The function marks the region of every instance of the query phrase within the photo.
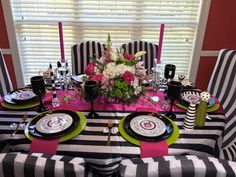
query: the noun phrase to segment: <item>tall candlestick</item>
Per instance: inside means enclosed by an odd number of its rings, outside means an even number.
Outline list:
[[[61,58],[61,62],[64,63],[65,61],[64,47],[63,34],[62,22],[58,22],[59,34],[60,40],[60,44]]]
[[[162,24],[161,23],[160,31],[159,40],[159,44],[157,54],[157,63],[160,63],[161,58],[162,46],[163,40],[164,30],[164,26],[166,25]]]

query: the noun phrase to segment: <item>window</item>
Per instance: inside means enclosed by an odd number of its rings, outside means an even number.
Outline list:
[[[47,68],[50,62],[56,67],[56,63],[60,58],[60,50],[58,28],[58,21],[62,21],[63,25],[65,52],[65,56],[70,66],[71,60],[71,47],[73,44],[87,40],[95,40],[104,43],[108,33],[111,34],[114,47],[119,47],[122,43],[126,43],[132,40],[144,40],[149,42],[158,43],[160,24],[165,23],[165,29],[161,61],[163,65],[169,63],[175,64],[177,69],[176,73],[189,73],[193,47],[196,31],[201,0],[108,0],[11,0],[11,4],[21,59],[25,84],[29,83],[29,78],[34,75],[38,74],[39,70]]]

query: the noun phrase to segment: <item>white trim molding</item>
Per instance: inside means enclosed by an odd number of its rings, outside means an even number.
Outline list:
[[[11,55],[12,54],[10,49],[7,49],[1,48],[2,53],[5,55]]]
[[[6,25],[7,31],[10,47],[10,52],[11,50],[13,64],[16,78],[17,88],[21,88],[24,87],[23,76],[21,64],[19,52],[18,48],[14,24],[11,7],[10,5],[10,1],[6,0],[1,0],[4,17]]]
[[[217,57],[220,51],[220,50],[216,51],[201,51],[201,52],[200,56],[203,57]]]
[[[211,0],[202,0],[201,7],[201,12],[199,17],[196,35],[194,48],[193,50],[192,59],[190,67],[190,72],[189,79],[193,81],[196,81],[197,73],[199,65],[201,53],[203,43],[205,34],[209,12],[211,3]]]

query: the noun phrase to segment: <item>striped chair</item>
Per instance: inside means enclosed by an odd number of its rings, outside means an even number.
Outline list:
[[[151,158],[135,159],[128,159],[121,161],[121,164],[119,172],[120,177],[178,177],[186,177],[195,176],[208,177],[229,176],[236,177],[236,162],[229,161],[225,160],[220,160],[216,158],[203,156],[187,155],[185,156],[168,156]]]
[[[105,47],[105,45],[98,42],[92,41],[84,41],[86,42],[79,43],[72,46],[72,51],[71,49],[72,55],[72,71],[73,75],[83,74],[86,67],[90,62],[91,59],[90,58],[94,56],[99,57],[101,57],[104,51]]]
[[[224,109],[227,120],[226,119],[226,124],[224,132],[223,140],[223,144],[221,154],[221,158],[223,158],[229,160],[236,160],[236,104],[236,50],[227,50],[225,49],[220,51],[217,61],[210,80],[208,87],[208,91],[217,98],[218,98],[222,105]]]
[[[146,54],[142,56],[141,60],[144,61],[144,66],[147,70],[147,72],[149,75],[154,64],[154,58],[157,58],[158,45],[151,43],[143,41],[134,41],[126,44],[122,44],[121,48],[124,49],[124,52],[130,54],[134,55],[136,52],[140,51],[144,51],[148,52]]]
[[[66,156],[53,155],[41,154],[42,153],[25,154],[17,152],[11,153],[1,153],[0,156],[0,176],[3,177],[15,177],[13,176],[22,177],[45,176],[56,177],[63,176],[67,177],[76,176],[81,177],[85,176],[85,163],[83,158]]]
[[[1,49],[0,52],[0,97],[4,96],[6,93],[13,90],[11,79],[10,79],[9,75],[4,59]]]

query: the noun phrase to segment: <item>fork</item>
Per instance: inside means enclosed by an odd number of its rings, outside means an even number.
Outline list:
[[[13,132],[12,132],[11,136],[13,137],[17,132],[20,126],[20,124],[21,124],[27,120],[28,116],[28,112],[24,113],[24,114],[21,120],[20,121],[17,125]]]
[[[109,130],[108,134],[107,145],[110,145],[110,142],[111,130],[113,126],[113,124],[111,120],[109,120],[108,123],[108,130]]]

